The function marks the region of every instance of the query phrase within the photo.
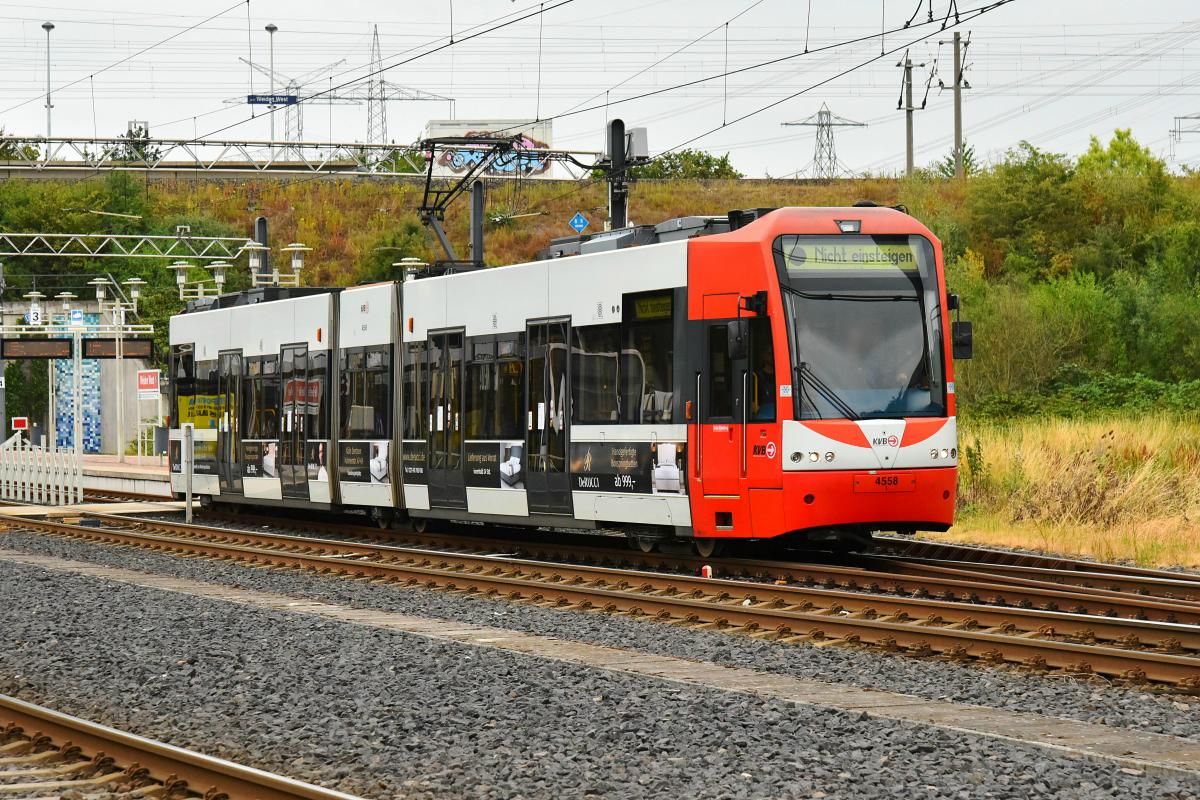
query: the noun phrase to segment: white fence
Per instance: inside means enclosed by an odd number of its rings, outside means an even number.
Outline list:
[[[35,447],[18,433],[0,444],[0,499],[48,505],[65,505],[81,503],[83,499],[82,461],[72,450],[54,447],[50,448]]]

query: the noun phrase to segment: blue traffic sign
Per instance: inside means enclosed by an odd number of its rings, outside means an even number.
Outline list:
[[[84,321],[83,311],[79,309],[72,309],[70,313],[70,325],[82,325]]]
[[[573,229],[578,233],[582,233],[590,224],[588,219],[583,216],[581,212],[577,212],[571,219],[568,224]]]

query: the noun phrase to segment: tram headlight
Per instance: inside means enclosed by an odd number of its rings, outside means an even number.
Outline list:
[[[810,462],[818,462],[820,458],[820,454],[816,452],[812,452],[808,453]]]
[[[832,450],[825,453],[825,460],[828,462],[833,462],[835,459],[835,454]]]
[[[799,451],[795,451],[791,454],[790,458],[792,462],[797,463],[801,461],[804,455]]]
[[[950,453],[948,449],[944,448],[940,452],[940,456],[942,459],[946,459],[950,457]]]
[[[939,458],[939,451],[935,448],[930,451],[930,455],[931,459],[936,460]]]
[[[957,458],[957,449],[955,448],[951,448],[950,453],[950,457],[953,459]]]

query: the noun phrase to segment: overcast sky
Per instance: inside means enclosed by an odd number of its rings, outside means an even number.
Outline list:
[[[899,28],[913,13],[918,0],[812,0],[765,0],[579,0],[431,54],[419,55],[473,33],[562,0],[436,0],[422,3],[294,0],[121,2],[60,0],[63,4],[0,3],[0,127],[13,134],[45,134],[46,43],[42,22],[51,20],[51,83],[54,91],[53,132],[57,135],[120,135],[129,120],[147,120],[153,136],[267,139],[271,124],[242,102],[224,102],[269,89],[269,78],[251,71],[238,57],[269,63],[267,23],[275,23],[275,70],[293,78],[341,60],[334,69],[311,76],[305,91],[318,91],[359,79],[368,71],[372,30],[377,24],[384,66],[415,58],[386,72],[389,82],[454,99],[453,112],[459,118],[549,117],[607,102],[611,105],[554,119],[554,146],[598,150],[607,116],[648,127],[651,153],[683,145],[730,153],[735,166],[751,176],[794,174],[811,163],[815,128],[781,126],[813,115],[825,102],[836,115],[869,125],[836,129],[837,155],[850,171],[896,172],[904,165],[904,114],[896,108],[901,86],[900,54],[880,56],[880,30]],[[1175,166],[1200,161],[1200,131],[1174,142],[1168,133],[1178,115],[1200,113],[1200,5],[1182,0],[1016,0],[958,28],[969,37],[964,108],[966,138],[984,161],[1025,139],[1056,152],[1079,153],[1093,134],[1105,138],[1124,126]],[[929,25],[883,36],[886,51],[928,35],[912,48],[916,102],[920,106],[931,67],[937,62],[927,107],[916,114],[917,163],[923,165],[950,152],[953,98],[936,84],[953,82],[950,33]],[[304,111],[305,140],[365,141],[367,133],[366,105],[311,104]],[[394,102],[387,105],[388,138],[401,143],[417,139],[429,119],[450,116],[450,102]],[[862,37],[867,39],[638,100],[619,100],[663,88]],[[929,0],[922,0],[913,26],[926,20]],[[872,59],[878,59],[814,89],[810,87]],[[785,101],[739,122],[733,120],[781,100]],[[959,0],[961,13],[986,4]],[[949,3],[934,0],[939,22]],[[276,137],[283,138],[282,112],[276,121]]]

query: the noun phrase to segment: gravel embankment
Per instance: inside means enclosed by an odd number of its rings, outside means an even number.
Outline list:
[[[570,797],[856,798],[937,797],[1200,798],[1200,785],[1142,775],[1009,743],[718,691],[692,688],[297,614],[271,612],[31,567],[0,563],[0,690],[148,735],[371,797],[561,798]],[[128,566],[147,566],[151,561],[130,550],[107,550]],[[239,572],[240,584],[258,584],[257,572]]]
[[[1169,696],[1059,678],[1037,676],[830,647],[820,648],[774,644],[727,634],[691,631],[634,619],[542,609],[497,601],[460,597],[429,590],[395,588],[306,575],[297,572],[257,570],[206,560],[183,559],[136,549],[120,548],[37,534],[8,533],[0,541],[0,546],[189,578],[265,590],[346,605],[502,627],[590,643],[612,646],[915,695],[932,699],[1041,713],[1122,727],[1200,739],[1200,698]]]

